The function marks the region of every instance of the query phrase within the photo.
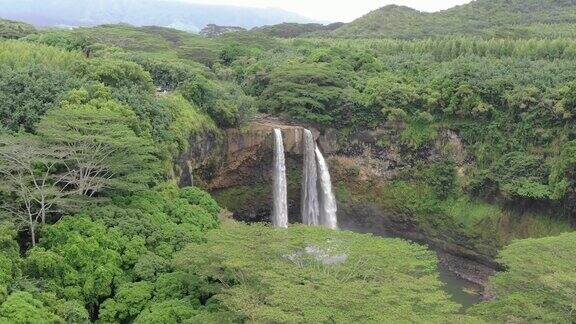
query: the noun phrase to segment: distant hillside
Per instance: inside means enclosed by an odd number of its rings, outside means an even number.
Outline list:
[[[343,23],[335,23],[327,25],[312,23],[303,24],[301,23],[283,23],[281,24],[273,25],[254,28],[252,31],[261,32],[267,35],[275,37],[286,38],[292,38],[310,34],[321,33],[332,31],[344,25]]]
[[[126,23],[137,26],[155,26],[170,27],[182,30],[198,32],[209,24],[229,26],[238,26],[248,29],[259,26],[289,22],[308,23],[312,20],[299,15],[279,9],[267,8],[255,8],[193,4],[171,0],[17,0],[0,0],[0,17],[27,22],[37,26],[91,26],[116,23]]]
[[[556,36],[560,32],[572,37],[576,35],[576,2],[572,0],[477,0],[465,5],[455,7],[451,9],[435,13],[425,13],[407,7],[391,5],[374,11],[334,31],[331,35],[339,37],[388,37],[406,39],[420,38],[433,36],[452,35],[504,36],[509,37]]]
[[[36,31],[33,26],[25,23],[17,22],[8,20],[0,19],[0,38],[16,39],[24,37]]]
[[[224,34],[217,38],[209,38],[187,32],[169,28],[153,26],[141,27],[136,27],[124,24],[115,24],[86,28],[40,30],[37,34],[27,37],[28,41],[36,42],[71,49],[81,49],[85,51],[97,52],[101,50],[109,50],[113,48],[111,55],[121,55],[115,49],[121,49],[128,52],[141,54],[145,56],[151,53],[160,54],[165,58],[171,60],[183,61],[189,64],[192,60],[209,66],[220,59],[220,53],[227,44],[244,44],[254,48],[264,50],[279,46],[278,40],[259,33],[237,32]]]
[[[213,24],[209,24],[201,30],[199,34],[203,36],[210,37],[210,38],[219,37],[225,34],[238,32],[242,32],[246,31],[246,29],[241,27],[233,26],[221,26]]]

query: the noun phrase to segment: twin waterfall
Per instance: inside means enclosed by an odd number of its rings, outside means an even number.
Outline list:
[[[307,128],[304,132],[303,152],[304,158],[301,196],[302,200],[301,210],[302,222],[308,225],[321,225],[333,229],[337,229],[337,207],[336,200],[333,193],[329,170],[325,160],[321,152],[315,142],[312,134]],[[283,141],[281,130],[274,129],[275,145],[273,179],[273,209],[272,222],[275,227],[284,228],[288,228],[287,195],[287,189],[286,172]]]

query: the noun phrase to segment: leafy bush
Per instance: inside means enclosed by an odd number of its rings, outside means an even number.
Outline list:
[[[153,290],[153,286],[150,282],[141,282],[125,284],[119,287],[114,299],[109,299],[103,303],[99,314],[101,319],[106,322],[115,322],[130,321],[140,314],[140,313],[152,299]]]
[[[15,240],[17,233],[16,228],[11,224],[7,222],[3,223],[0,223],[0,278],[0,304],[2,304],[9,295],[9,288],[15,279],[17,279],[20,275],[20,263],[19,246]]]
[[[45,280],[48,289],[59,295],[59,297],[71,300],[80,300],[90,308],[96,307],[103,298],[110,296],[122,280],[122,243],[125,239],[119,231],[106,228],[103,223],[93,221],[86,217],[72,217],[62,220],[58,224],[43,229],[43,236],[40,246],[31,250],[26,261],[26,273],[34,278]]]
[[[181,190],[179,197],[185,199],[189,204],[193,205],[197,205],[201,207],[210,213],[212,217],[216,220],[221,210],[221,209],[211,196],[206,192],[198,188],[194,187],[189,187]]]
[[[145,70],[149,72],[157,87],[164,91],[172,91],[183,85],[188,81],[199,77],[206,73],[206,68],[199,64],[194,64],[190,62],[186,62],[179,60],[168,60],[164,58],[160,59],[153,56],[137,55],[123,55],[119,57],[124,57],[140,65]]]
[[[553,164],[550,176],[550,184],[552,192],[552,197],[555,199],[561,199],[574,192],[573,184],[574,170],[576,167],[576,141],[570,141],[563,146],[560,155],[555,160]]]
[[[499,185],[502,192],[513,197],[539,199],[546,199],[550,197],[550,193],[547,184],[547,171],[545,168],[544,160],[540,157],[520,152],[511,152],[501,157],[492,168],[492,180]]]
[[[98,81],[110,87],[116,88],[129,87],[135,85],[138,90],[145,92],[149,92],[153,91],[153,83],[150,74],[146,72],[138,65],[134,63],[119,60],[101,59],[93,59],[95,60],[90,60],[86,71],[81,71],[82,73],[87,75],[90,79]]]
[[[25,38],[26,41],[57,47],[65,49],[71,51],[75,50],[80,51],[88,51],[90,44],[88,40],[84,37],[80,35],[72,34],[65,30],[53,30],[47,33],[40,33],[29,35]]]
[[[246,96],[238,86],[229,83],[219,84],[200,76],[198,76],[193,79],[186,82],[179,90],[185,98],[192,103],[197,105],[215,121],[218,126],[225,128],[236,127],[246,122],[252,118],[255,113],[255,103],[250,97]]]
[[[408,147],[415,150],[420,149],[429,144],[438,137],[438,130],[436,126],[430,120],[424,112],[408,122],[405,129],[402,131],[401,136],[402,143]]]
[[[205,114],[192,102],[187,101],[181,95],[176,94],[163,97],[157,102],[164,115],[163,125],[158,128],[160,135],[158,139],[161,145],[167,149],[171,157],[175,156],[189,148],[190,136],[207,131],[217,132],[217,128],[213,120]]]
[[[446,198],[454,192],[456,188],[456,173],[455,169],[456,167],[454,162],[447,160],[443,160],[432,165],[430,172],[427,176],[425,180],[431,186],[434,188],[435,192],[439,198],[444,199]]]

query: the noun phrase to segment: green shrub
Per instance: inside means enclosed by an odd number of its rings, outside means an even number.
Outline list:
[[[198,188],[194,187],[189,187],[181,190],[179,196],[181,198],[185,199],[189,204],[193,205],[197,205],[201,207],[210,213],[213,217],[213,218],[217,219],[221,209],[211,195],[204,191]]]
[[[402,131],[401,136],[402,143],[411,149],[417,150],[422,148],[428,145],[437,138],[438,134],[437,126],[429,121],[423,116],[418,116],[408,123],[406,128]]]

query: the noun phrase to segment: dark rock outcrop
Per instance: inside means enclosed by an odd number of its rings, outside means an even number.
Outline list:
[[[215,177],[224,162],[222,158],[225,146],[225,140],[220,132],[209,130],[205,130],[198,133],[190,135],[188,149],[177,158],[175,162],[175,171],[176,175],[179,180],[179,185],[183,187],[195,185],[200,186],[204,186],[207,180]]]
[[[275,128],[281,129],[283,135],[285,151],[288,156],[297,156],[302,154],[302,136],[304,128],[300,126],[293,126],[260,121],[252,123],[248,127],[241,129],[230,129],[226,131],[226,152],[225,163],[215,178],[211,180],[208,186],[209,190],[228,188],[241,185],[246,185],[257,182],[271,182],[270,173],[272,162],[273,146],[272,135]],[[314,130],[315,138],[318,138],[318,132]]]
[[[268,221],[271,209],[271,190],[272,180],[271,175],[273,151],[273,131],[276,127],[282,130],[286,155],[286,163],[288,171],[289,209],[292,217],[291,221],[298,221],[300,201],[300,181],[302,158],[302,139],[304,127],[296,125],[292,125],[269,119],[255,121],[239,129],[229,129],[220,134],[205,132],[191,137],[189,149],[177,159],[176,171],[181,186],[196,185],[210,191],[220,203],[234,213],[234,218],[245,221]],[[315,140],[321,135],[317,130],[311,129]]]

